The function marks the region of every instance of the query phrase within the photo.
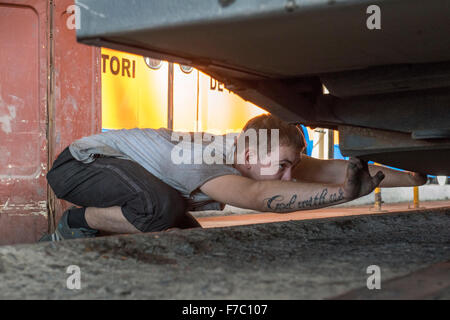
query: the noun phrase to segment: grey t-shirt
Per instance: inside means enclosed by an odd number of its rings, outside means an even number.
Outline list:
[[[220,203],[216,202],[205,194],[200,191],[199,187],[209,180],[224,175],[240,175],[239,171],[232,167],[233,155],[233,135],[215,135],[199,133],[186,133],[176,132],[163,128],[158,129],[132,129],[114,130],[91,136],[85,137],[74,142],[69,147],[70,151],[74,158],[85,163],[89,163],[95,160],[94,155],[97,154],[135,161],[155,176],[167,184],[176,189],[188,200],[190,211],[207,210],[220,210]]]

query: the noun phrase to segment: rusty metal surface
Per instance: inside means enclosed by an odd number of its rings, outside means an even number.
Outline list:
[[[0,199],[0,244],[31,241],[35,239],[37,230],[41,230],[46,227],[46,182],[44,176],[47,170],[46,108],[47,68],[47,32],[46,28],[47,12],[47,1],[13,1],[0,1],[0,41],[1,45],[0,56]]]
[[[343,155],[348,156],[354,156],[408,170],[437,175],[450,175],[450,168],[448,160],[450,157],[450,139],[419,140],[411,138],[411,134],[406,133],[366,128],[345,126],[339,126],[340,138],[340,148]]]
[[[392,92],[400,92],[420,90],[446,87],[450,87],[450,62],[446,62],[423,64],[403,64],[396,66],[388,66],[374,67],[361,70],[353,70],[337,73],[325,74],[320,77],[326,87],[333,95],[341,98],[355,96],[379,94],[384,94]]]
[[[100,130],[100,75],[98,59],[99,50],[75,43],[75,30],[69,30],[66,26],[66,8],[74,1],[60,0],[53,9],[49,0],[0,0],[0,97],[0,244],[34,242],[48,226],[47,218],[48,196],[45,176],[52,161],[59,152],[74,139]],[[60,211],[63,204],[56,201],[56,212]]]
[[[287,78],[322,73],[365,68],[369,66],[408,63],[422,63],[448,60],[450,56],[449,40],[441,35],[450,30],[448,23],[449,2],[445,0],[357,0],[305,0],[299,1],[273,0],[257,0],[235,1],[224,7],[220,1],[200,0],[193,1],[177,0],[154,1],[135,0],[131,3],[127,0],[77,0],[81,13],[81,28],[78,33],[80,41],[93,44],[103,43],[107,46],[126,45],[131,51],[146,50],[154,55],[175,56],[209,68],[219,67],[277,78]],[[382,30],[371,31],[366,25],[366,8],[371,5],[383,7]]]

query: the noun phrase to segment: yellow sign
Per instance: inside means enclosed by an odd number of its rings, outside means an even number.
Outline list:
[[[140,128],[156,128],[168,126],[169,90],[169,80],[173,88],[173,129],[180,131],[202,131],[220,134],[239,131],[249,119],[266,111],[249,102],[245,101],[225,88],[224,84],[195,69],[185,66],[174,64],[172,81],[169,75],[169,68],[168,63],[131,54],[103,48],[101,65],[102,69],[102,97],[103,129]]]
[[[119,52],[102,48],[102,128],[107,129],[154,128],[167,127],[168,82],[168,63],[162,63],[159,69],[155,70],[148,67],[145,60],[142,56]]]

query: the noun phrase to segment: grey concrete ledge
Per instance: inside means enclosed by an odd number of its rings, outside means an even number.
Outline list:
[[[71,241],[30,245],[6,246],[0,247],[0,299],[320,299],[336,296],[353,289],[364,287],[368,276],[365,269],[370,265],[378,265],[381,269],[382,281],[404,275],[432,264],[450,259],[450,208],[416,212],[297,221],[212,229],[196,229]],[[78,265],[81,270],[81,290],[70,290],[65,286],[68,275],[65,271],[69,265]]]

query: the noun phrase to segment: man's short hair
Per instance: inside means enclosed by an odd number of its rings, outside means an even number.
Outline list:
[[[306,147],[306,141],[304,137],[302,129],[300,125],[290,124],[273,115],[269,114],[263,114],[253,118],[249,120],[243,128],[238,138],[238,142],[241,139],[246,138],[245,133],[250,129],[255,130],[259,140],[259,129],[267,129],[267,151],[270,152],[271,142],[271,129],[279,129],[279,145],[292,147],[302,153]]]

